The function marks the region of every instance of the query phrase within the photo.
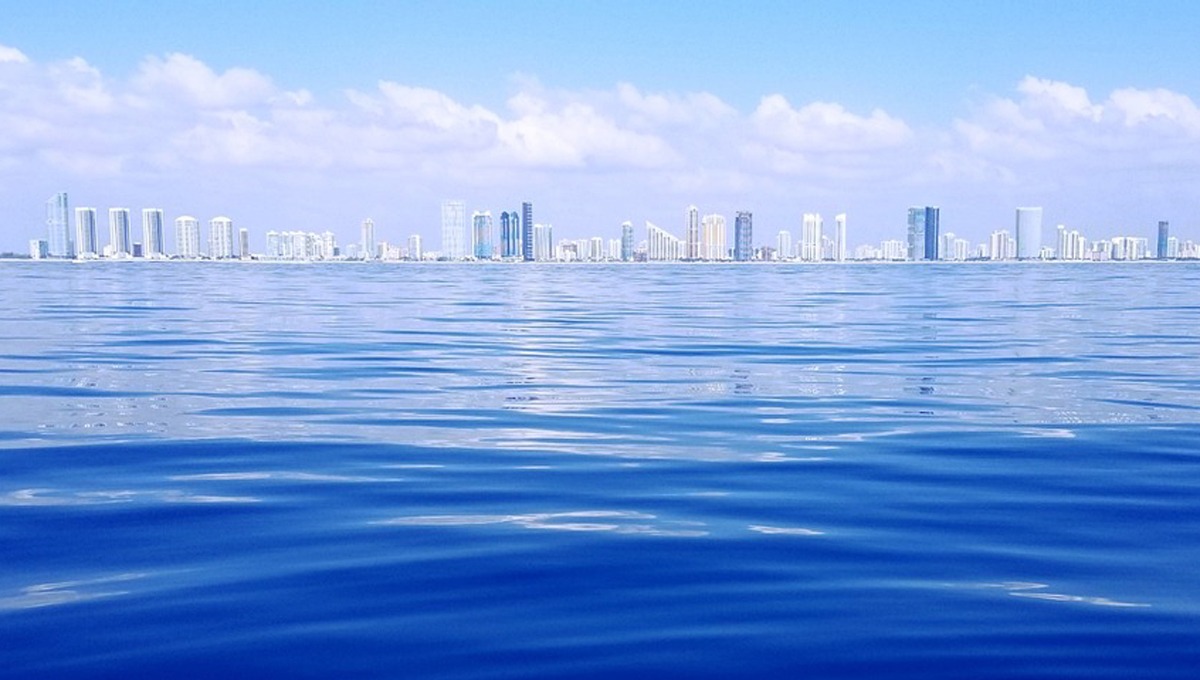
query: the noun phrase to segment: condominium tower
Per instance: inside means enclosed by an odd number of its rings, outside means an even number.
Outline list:
[[[447,200],[442,203],[441,222],[442,256],[451,260],[459,260],[467,257],[467,241],[466,210],[465,202],[458,200]]]
[[[189,216],[181,216],[175,220],[176,238],[176,253],[180,258],[193,259],[200,257],[200,224],[196,218]]]
[[[142,252],[143,257],[160,256],[164,254],[163,225],[164,215],[163,210],[154,208],[147,208],[142,210],[142,227],[143,231]]]
[[[71,237],[69,219],[68,196],[66,192],[59,192],[46,201],[46,217],[48,252],[49,257],[70,258],[75,256],[75,244]]]
[[[1042,228],[1042,207],[1023,207],[1016,209],[1016,258],[1021,259],[1037,259],[1040,255],[1042,244],[1041,232]]]
[[[87,207],[76,207],[75,212],[76,237],[75,248],[77,255],[99,255],[97,240],[96,221],[96,209]]]
[[[130,211],[126,208],[110,208],[108,212],[109,217],[110,245],[110,252],[111,256],[132,255],[132,245],[130,241]]]

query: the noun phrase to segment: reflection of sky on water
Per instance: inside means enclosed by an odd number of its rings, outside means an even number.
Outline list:
[[[1200,384],[1187,367],[1197,360],[1197,308],[1187,298],[1200,279],[1200,268],[1181,264],[1074,267],[1047,265],[912,266],[305,266],[132,263],[79,265],[3,263],[7,278],[0,362],[1,440],[24,446],[34,441],[215,437],[411,441],[630,455],[720,457],[804,456],[802,445],[914,431],[1009,426],[1059,428],[1098,423],[1200,422]]]

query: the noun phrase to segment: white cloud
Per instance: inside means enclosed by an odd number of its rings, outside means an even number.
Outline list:
[[[759,105],[752,115],[751,120],[763,140],[782,149],[799,152],[829,152],[883,149],[903,145],[912,138],[912,130],[901,120],[890,116],[878,108],[866,117],[851,113],[837,103],[815,102],[795,110],[783,95],[773,94],[762,98]]]
[[[277,94],[276,88],[267,77],[251,69],[234,67],[218,74],[201,61],[189,55],[173,53],[163,58],[155,56],[148,57],[142,63],[134,82],[135,87],[148,97],[183,97],[188,104],[204,108],[221,108],[245,106],[264,102]]]
[[[29,59],[25,54],[16,48],[0,45],[0,63],[28,63]]]

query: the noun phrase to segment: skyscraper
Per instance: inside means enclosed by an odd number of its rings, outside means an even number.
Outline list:
[[[75,209],[76,239],[75,248],[77,255],[98,255],[98,250],[96,226],[96,208],[78,207]]]
[[[362,258],[366,260],[375,259],[376,251],[375,226],[372,218],[366,218],[361,225],[361,238],[360,243]]]
[[[533,241],[534,249],[533,256],[535,261],[550,261],[555,259],[552,225],[548,224],[535,224],[533,230]]]
[[[200,225],[196,218],[189,216],[181,216],[175,220],[176,234],[176,253],[180,258],[194,259],[200,257]]]
[[[522,238],[521,242],[522,252],[522,259],[525,261],[534,261],[535,255],[533,213],[532,202],[522,202]]]
[[[846,261],[847,241],[846,233],[847,217],[845,213],[842,213],[835,216],[836,231],[835,236],[834,260],[838,262],[842,262]]]
[[[747,261],[752,260],[754,255],[753,244],[752,213],[748,211],[737,211],[735,218],[735,232],[734,261]]]
[[[409,237],[408,242],[408,259],[416,261],[421,261],[423,255],[421,237],[419,234],[414,234]]]
[[[132,254],[130,239],[130,211],[126,208],[109,208],[110,254],[115,257]]]
[[[1016,258],[1021,259],[1035,259],[1039,257],[1042,245],[1041,233],[1042,227],[1042,207],[1025,207],[1016,209]]]
[[[442,256],[447,259],[458,260],[465,258],[468,251],[467,244],[466,207],[464,202],[459,200],[447,200],[442,202],[441,217],[441,240]]]
[[[147,208],[142,211],[143,244],[142,251],[143,257],[153,257],[160,256],[164,253],[163,236],[163,226],[164,214],[162,209]]]
[[[822,260],[822,250],[823,220],[820,214],[807,213],[803,215],[800,249],[800,259],[804,261],[813,262]]]
[[[46,201],[46,217],[48,252],[48,257],[63,258],[71,258],[75,256],[75,246],[70,231],[68,197],[67,192],[59,192]]]
[[[522,257],[520,214],[516,211],[506,211],[501,213],[500,221],[501,235],[501,257],[507,259]]]
[[[647,261],[669,261],[681,259],[684,254],[684,242],[651,222],[646,220],[647,240]]]
[[[627,221],[622,224],[622,234],[620,244],[620,260],[627,262],[633,260],[634,246],[634,232],[632,223]]]
[[[924,220],[925,254],[925,259],[935,261],[939,259],[939,251],[940,243],[939,239],[940,219],[940,207],[927,206],[924,208],[925,214]]]
[[[1169,237],[1169,221],[1158,221],[1156,257],[1159,259],[1169,259],[1168,247]]]
[[[477,259],[491,259],[493,255],[492,235],[493,227],[493,221],[490,211],[475,211],[472,216],[473,256]]]
[[[938,260],[940,217],[940,208],[931,206],[915,206],[908,209],[908,259],[915,261],[920,260]]]
[[[700,225],[700,220],[697,206],[692,205],[687,208],[686,214],[685,250],[683,258],[689,260],[695,260],[701,258]]]
[[[726,221],[724,215],[710,214],[703,217],[701,223],[701,239],[700,258],[709,261],[718,261],[727,259]]]
[[[790,231],[782,230],[777,234],[776,255],[776,259],[781,260],[788,260],[794,258],[792,235]]]
[[[239,243],[239,256],[244,259],[249,258],[250,254],[249,235],[248,229],[244,228],[240,228],[238,231]],[[324,255],[322,259],[328,259],[328,255]],[[325,252],[323,248],[322,250],[323,254]]]
[[[232,220],[226,217],[217,217],[210,220],[209,256],[213,259],[228,259],[234,257],[234,230]]]

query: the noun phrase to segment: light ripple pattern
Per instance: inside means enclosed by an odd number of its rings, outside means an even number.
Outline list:
[[[1200,333],[1200,268],[1193,264],[611,265],[183,263],[0,263],[0,678],[260,677],[377,679],[860,677],[883,679],[1195,677],[1200,660]]]

